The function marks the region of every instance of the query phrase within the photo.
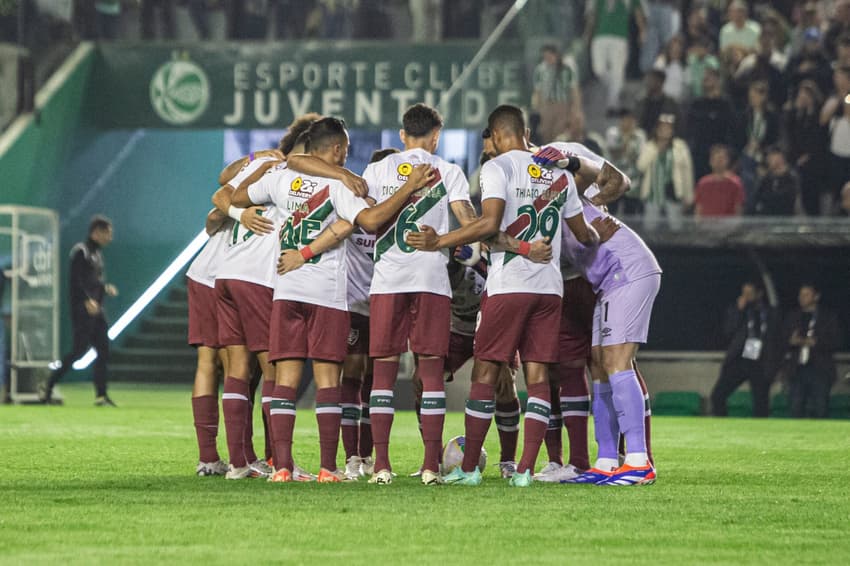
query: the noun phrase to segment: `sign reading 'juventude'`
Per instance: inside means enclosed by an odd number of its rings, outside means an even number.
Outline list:
[[[101,100],[97,116],[104,127],[219,127],[242,128],[285,126],[295,116],[311,111],[344,117],[352,128],[396,128],[406,107],[420,101],[443,108],[448,127],[479,127],[494,106],[504,103],[522,104],[525,99],[524,78],[520,50],[504,50],[481,63],[447,105],[442,104],[444,95],[474,55],[478,44],[457,44],[417,46],[388,43],[327,44],[310,42],[267,45],[182,46],[102,45],[100,63],[96,69]]]

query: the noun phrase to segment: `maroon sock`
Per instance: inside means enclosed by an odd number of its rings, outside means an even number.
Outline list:
[[[224,385],[224,390],[222,398],[222,409],[225,424],[230,463],[233,467],[244,467],[249,463],[246,458],[245,449],[246,428],[250,414],[249,389],[249,383],[233,377],[226,377]]]
[[[373,380],[372,375],[366,374],[361,389],[360,397],[361,403],[361,415],[359,431],[359,456],[362,458],[370,457],[372,454],[373,445],[369,407],[370,397]]]
[[[289,387],[276,385],[273,391],[270,412],[273,442],[273,458],[276,470],[282,469],[293,470],[292,443],[295,419],[295,413],[296,389]]]
[[[246,417],[245,436],[244,441],[244,452],[246,461],[250,464],[258,460],[253,444],[253,419],[254,397],[252,393],[249,398],[249,399]]]
[[[645,412],[644,421],[646,446],[648,458],[651,464],[654,466],[654,460],[651,448],[651,410],[650,399],[647,386],[638,368],[635,362],[634,369],[645,399]]]
[[[424,447],[423,470],[429,470],[435,473],[439,471],[439,463],[446,409],[445,387],[443,377],[444,360],[440,358],[420,358],[418,368],[423,387],[421,406],[421,431]]]
[[[316,405],[315,410],[319,433],[321,461],[321,467],[329,471],[337,471],[336,458],[340,436],[340,426],[342,414],[340,403],[341,392],[339,387],[329,387],[316,390]]]
[[[192,398],[192,406],[199,452],[199,461],[205,463],[214,463],[220,459],[217,449],[216,440],[218,430],[219,414],[217,394]]]
[[[523,453],[517,468],[519,474],[529,470],[533,473],[538,454],[545,435],[549,420],[549,414],[551,409],[549,384],[545,382],[528,386],[528,399],[524,423],[524,438]]]
[[[544,439],[547,450],[548,458],[549,462],[554,462],[563,467],[563,445],[561,429],[562,425],[562,418],[560,408],[557,403],[553,403],[550,412],[549,420],[545,434]],[[560,386],[550,382],[550,399],[558,399],[560,395]]]
[[[399,366],[399,361],[375,360],[374,365],[374,381],[370,396],[370,412],[371,426],[375,452],[375,471],[391,470],[388,451],[390,433],[394,417],[393,398],[393,393]]]
[[[495,408],[495,419],[500,441],[500,462],[515,462],[517,450],[521,409],[519,399],[515,398],[505,403],[496,403]]]
[[[272,449],[273,441],[270,420],[270,411],[271,401],[275,385],[274,380],[264,380],[261,393],[262,397],[262,410],[264,431],[265,445],[264,455],[267,462],[272,458]]]
[[[560,406],[563,420],[567,431],[569,442],[569,464],[581,470],[590,469],[588,445],[588,420],[590,412],[590,396],[584,367],[579,368],[562,368],[559,378],[561,387]]]
[[[479,464],[480,452],[490,426],[495,409],[495,390],[493,385],[475,382],[471,385],[469,397],[466,403],[465,418],[465,438],[464,457],[462,467],[463,472],[472,472]]]
[[[342,409],[341,430],[342,441],[345,454],[346,462],[350,457],[358,455],[359,427],[361,415],[361,406],[360,395],[361,383],[358,379],[351,377],[343,377],[341,383],[341,405]]]

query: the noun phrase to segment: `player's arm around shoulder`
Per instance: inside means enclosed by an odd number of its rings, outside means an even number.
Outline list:
[[[274,223],[261,215],[267,209],[255,205],[248,193],[249,187],[260,182],[263,178],[272,168],[284,164],[279,160],[269,159],[252,165],[251,163],[227,184],[219,188],[212,197],[212,201],[217,209],[254,232],[260,234],[268,234],[274,230]],[[271,201],[267,198],[263,203]]]
[[[405,205],[413,193],[427,186],[435,180],[435,171],[430,164],[420,164],[414,166],[407,180],[392,196],[376,205],[364,208],[356,214],[355,223],[369,232],[374,233],[382,226],[391,220],[396,213]]]
[[[293,154],[288,157],[287,161],[288,167],[294,170],[307,175],[324,177],[340,181],[345,187],[359,197],[365,197],[369,191],[369,187],[365,179],[349,170],[343,167],[331,164],[317,157],[306,154]]]

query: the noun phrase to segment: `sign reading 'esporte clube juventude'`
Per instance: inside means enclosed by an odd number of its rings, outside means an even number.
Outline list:
[[[370,129],[396,128],[406,107],[420,101],[439,107],[443,96],[475,55],[478,44],[455,43],[422,46],[388,43],[360,43],[332,44],[308,42],[268,45],[250,44],[174,46],[102,45],[96,75],[99,94],[96,117],[103,127],[261,128],[285,126],[295,116],[311,111],[345,117],[350,127]],[[526,98],[521,49],[500,49],[477,66],[464,87],[443,108],[448,127],[479,128],[492,108],[501,103],[522,104]]]

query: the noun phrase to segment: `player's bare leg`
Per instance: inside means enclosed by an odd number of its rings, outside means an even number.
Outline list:
[[[240,479],[250,476],[250,467],[245,455],[246,448],[245,444],[246,430],[250,413],[250,402],[249,398],[251,369],[250,364],[251,355],[246,346],[227,346],[228,365],[224,387],[222,402],[231,470],[227,473],[229,479]]]
[[[200,345],[197,349],[197,363],[192,394],[192,405],[194,421],[199,451],[199,462],[196,472],[199,476],[222,475],[227,472],[227,466],[220,458],[217,450],[216,443],[219,421],[218,388],[219,381],[218,370],[217,349]]]

